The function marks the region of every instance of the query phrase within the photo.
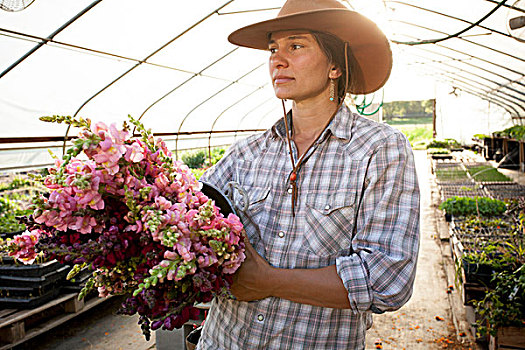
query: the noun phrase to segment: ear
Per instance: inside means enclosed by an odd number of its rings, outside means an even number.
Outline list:
[[[331,79],[335,79],[339,78],[342,74],[342,73],[341,69],[334,66],[332,66],[329,73],[329,78]]]

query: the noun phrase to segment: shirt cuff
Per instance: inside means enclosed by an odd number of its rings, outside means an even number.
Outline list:
[[[372,308],[373,295],[371,289],[369,286],[369,277],[366,269],[364,265],[365,263],[359,255],[355,254],[351,256],[340,257],[336,259],[336,266],[337,272],[347,290],[351,310],[355,313],[360,313],[370,311],[377,313],[376,308]]]

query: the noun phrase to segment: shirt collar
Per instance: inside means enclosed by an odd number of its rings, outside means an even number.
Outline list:
[[[346,105],[344,103],[338,111],[326,129],[321,136],[319,140],[324,140],[327,136],[330,133],[339,139],[350,140],[352,133],[352,128],[354,120],[354,116]],[[271,128],[273,138],[279,137],[285,141],[286,131],[284,120],[284,118],[280,118]],[[291,115],[291,110],[287,114],[289,128],[292,128]]]

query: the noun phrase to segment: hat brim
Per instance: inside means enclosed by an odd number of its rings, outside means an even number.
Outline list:
[[[376,24],[366,17],[356,12],[345,9],[324,9],[283,16],[246,26],[235,31],[229,35],[228,40],[235,45],[258,49],[267,50],[269,37],[272,32],[287,30],[302,30],[324,32],[334,35],[348,43],[356,65],[361,69],[360,80],[356,82],[350,92],[354,94],[367,94],[378,90],[385,84],[390,75],[392,67],[392,55],[388,40]]]

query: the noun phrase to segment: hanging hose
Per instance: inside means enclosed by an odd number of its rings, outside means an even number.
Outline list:
[[[366,100],[366,95],[363,96],[363,100],[360,104],[356,104],[356,108],[359,114],[365,116],[370,116],[375,114],[381,109],[384,104],[384,90],[380,90],[382,91],[382,96],[381,101],[379,105],[374,111],[370,112],[365,112],[365,109],[372,105],[373,101],[375,97],[375,92],[372,96],[369,103],[367,105]]]
[[[478,25],[491,15],[499,8],[505,4],[506,0],[502,0],[490,11],[484,16],[476,22],[459,31],[455,33],[442,38],[436,39],[432,39],[417,41],[404,42],[392,40],[393,43],[399,44],[410,45],[410,46],[423,44],[433,44],[453,38],[458,37],[465,32],[469,30]]]

